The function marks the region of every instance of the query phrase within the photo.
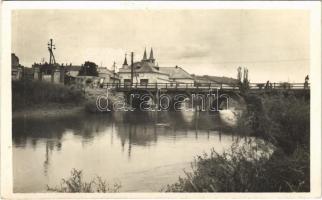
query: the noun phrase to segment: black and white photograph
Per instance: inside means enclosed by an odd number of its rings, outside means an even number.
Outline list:
[[[139,194],[161,194],[165,197],[178,198],[192,194],[200,194],[199,198],[206,198],[208,194],[255,194],[258,199],[264,193],[314,197],[321,196],[321,74],[320,27],[320,2],[309,2],[301,7],[299,2],[289,2],[292,8],[273,6],[255,8],[255,3],[247,2],[251,9],[240,2],[231,2],[232,7],[217,2],[175,2],[124,2],[100,3],[77,7],[75,2],[51,6],[48,1],[36,8],[37,2],[15,9],[13,2],[8,2],[2,20],[2,27],[11,27],[2,31],[2,41],[9,45],[2,54],[4,61],[1,65],[1,159],[7,159],[2,164],[2,193],[22,196],[32,194],[50,195],[76,193],[116,195]],[[10,177],[10,186],[4,186],[5,177]],[[11,115],[3,114],[7,110]]]

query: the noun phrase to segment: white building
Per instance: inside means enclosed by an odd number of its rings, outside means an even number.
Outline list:
[[[188,83],[193,84],[194,80],[192,76],[181,68],[177,66],[175,67],[159,67],[155,62],[152,47],[151,49],[149,58],[147,58],[146,49],[144,52],[143,58],[141,61],[133,63],[133,84],[138,84],[142,85],[158,83],[168,83],[172,84],[177,83],[175,84],[182,83]],[[118,74],[119,74],[120,82],[123,84],[131,84],[131,66],[127,62],[126,56],[122,68],[120,68]]]
[[[114,73],[116,72],[108,69],[109,68],[103,67],[98,67],[98,73],[99,81],[101,84],[106,83],[119,83],[119,77],[117,73]]]

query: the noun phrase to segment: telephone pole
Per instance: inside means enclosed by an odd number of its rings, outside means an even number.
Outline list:
[[[135,53],[131,52],[131,87],[133,84],[133,72],[134,74],[133,67],[134,67],[133,64],[133,60],[134,54]]]
[[[116,72],[116,62],[114,60],[113,65],[113,71]]]
[[[116,72],[116,63],[114,60],[113,67],[113,78],[114,76],[113,81],[113,85],[115,81],[116,76],[115,78]]]
[[[48,48],[50,55],[49,64],[51,65],[56,63],[55,58],[53,51],[54,50],[56,49],[55,45],[53,43],[53,39],[50,39],[49,43],[48,41]]]

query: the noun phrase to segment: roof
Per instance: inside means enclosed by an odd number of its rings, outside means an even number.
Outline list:
[[[113,75],[113,71],[105,67],[98,67],[98,69],[97,69],[99,73],[107,73],[105,72],[109,73],[112,73]]]
[[[155,63],[144,61],[140,61],[142,62],[137,62],[133,63],[135,73],[155,73],[169,75],[169,78],[176,79],[193,79],[191,75],[183,69],[180,67],[159,67],[155,66]],[[129,66],[125,66],[127,67],[120,68],[119,71],[121,73],[130,73],[131,71],[131,67]]]
[[[177,79],[193,79],[191,75],[183,69],[180,67],[161,67],[160,66],[159,71],[164,73],[169,74],[170,78]]]
[[[161,74],[168,75],[170,74],[161,71],[157,69],[154,63],[148,62],[136,62],[133,64],[134,68],[134,73],[156,73]],[[131,71],[131,70],[130,66],[125,68],[121,68],[120,67],[119,72],[124,73],[130,73]]]
[[[161,73],[154,67],[156,66],[152,63],[146,62],[142,62],[141,65],[142,66],[136,69],[135,68],[135,72],[142,73]]]

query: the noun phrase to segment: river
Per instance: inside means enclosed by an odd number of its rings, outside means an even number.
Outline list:
[[[117,112],[108,114],[78,114],[73,116],[54,118],[19,118],[13,120],[13,160],[14,192],[46,192],[46,185],[57,186],[62,178],[69,177],[72,168],[83,170],[84,178],[88,180],[97,175],[111,182],[121,183],[121,192],[158,192],[162,187],[177,181],[179,176],[184,176],[183,170],[191,170],[191,164],[197,156],[209,152],[212,147],[219,153],[228,148],[236,138],[231,129],[222,123],[217,113],[199,112]]]

